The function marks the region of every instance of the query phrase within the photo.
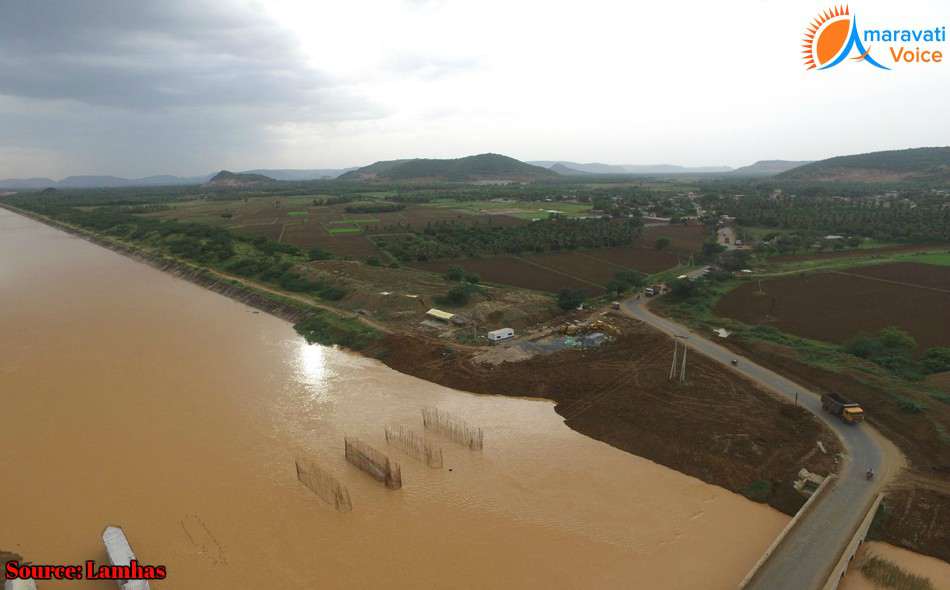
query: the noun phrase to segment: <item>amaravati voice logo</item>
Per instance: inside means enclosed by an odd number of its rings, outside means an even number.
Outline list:
[[[856,17],[846,5],[826,10],[818,15],[810,24],[802,40],[803,58],[808,69],[826,70],[838,65],[849,58],[853,61],[866,63],[879,69],[890,70],[896,64],[908,63],[931,64],[943,62],[942,50],[931,49],[933,43],[946,43],[946,26],[923,29],[908,29],[896,28],[859,30]],[[878,53],[880,61],[871,55],[872,48],[877,49],[883,43],[887,51]],[[881,61],[890,64],[884,66]],[[904,45],[913,43],[917,46]]]

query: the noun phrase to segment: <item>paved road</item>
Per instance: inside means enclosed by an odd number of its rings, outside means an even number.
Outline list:
[[[883,448],[888,444],[867,425],[852,426],[844,424],[822,410],[819,395],[693,332],[681,325],[655,315],[646,308],[644,300],[629,299],[623,302],[622,309],[625,313],[671,335],[687,336],[686,343],[693,349],[719,362],[793,402],[798,394],[798,404],[811,412],[837,432],[844,444],[849,458],[842,467],[839,480],[818,499],[813,508],[790,533],[747,588],[759,590],[816,590],[822,587],[830,570],[834,566],[861,520],[873,498],[896,468],[890,449]],[[872,482],[866,481],[865,474],[868,465],[881,475]],[[738,367],[731,367],[732,359],[738,359]]]

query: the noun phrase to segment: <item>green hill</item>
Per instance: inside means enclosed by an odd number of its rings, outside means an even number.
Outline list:
[[[875,152],[863,154],[836,157],[800,166],[779,174],[774,178],[784,180],[811,181],[885,182],[908,181],[950,181],[950,147],[928,147],[911,149]]]
[[[238,188],[258,185],[260,184],[277,182],[272,178],[260,174],[244,173],[234,173],[226,170],[222,170],[206,183],[210,186],[225,188]]]
[[[758,177],[773,176],[804,165],[812,163],[808,161],[765,160],[764,160],[762,160],[750,165],[738,168],[729,173],[730,176]]]
[[[346,180],[386,180],[397,181],[420,180],[465,181],[488,180],[511,180],[522,181],[556,177],[557,173],[538,166],[531,165],[506,156],[495,154],[482,154],[455,159],[414,159],[383,161],[346,173],[339,178]]]

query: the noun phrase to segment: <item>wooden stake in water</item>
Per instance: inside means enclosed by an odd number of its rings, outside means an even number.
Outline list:
[[[446,436],[455,442],[464,445],[473,450],[483,450],[483,432],[481,428],[472,426],[448,413],[435,408],[422,408],[423,424],[426,429],[434,431]]]

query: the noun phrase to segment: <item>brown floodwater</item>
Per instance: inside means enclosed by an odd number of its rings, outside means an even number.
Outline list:
[[[286,322],[69,235],[0,209],[0,549],[17,552],[36,563],[71,563],[105,558],[99,537],[106,524],[122,525],[143,562],[168,565],[169,579],[152,587],[178,590],[232,588],[609,588],[722,589],[734,587],[788,520],[779,512],[578,434],[566,427],[549,402],[457,392],[395,372],[371,359],[303,342]],[[485,428],[485,451],[474,452],[437,437],[445,452],[445,469],[431,469],[385,445],[384,425],[404,423],[422,432],[420,410],[428,405],[443,408]],[[343,435],[355,435],[392,454],[402,465],[403,489],[391,492],[343,460]],[[354,510],[339,514],[296,480],[294,457],[313,458],[349,488]],[[70,586],[97,589],[115,588],[111,583],[82,582]]]

